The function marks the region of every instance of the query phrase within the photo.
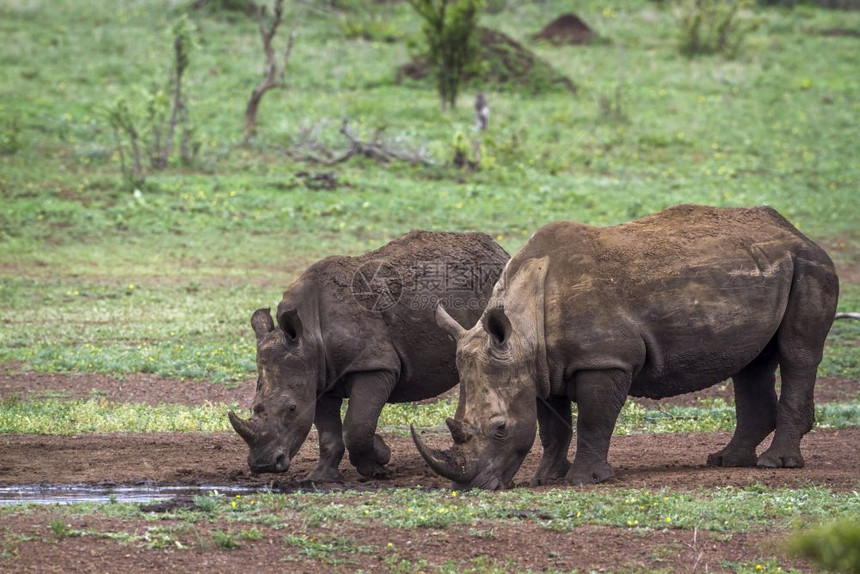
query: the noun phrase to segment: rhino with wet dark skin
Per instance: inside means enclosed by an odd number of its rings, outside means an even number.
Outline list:
[[[825,339],[834,318],[839,282],[828,255],[770,207],[726,209],[683,205],[620,226],[597,228],[570,222],[553,223],[539,230],[507,265],[479,322],[467,331],[440,306],[436,319],[457,339],[457,363],[461,381],[460,400],[455,418],[447,420],[455,445],[443,451],[427,447],[413,428],[413,437],[425,461],[438,473],[460,485],[495,489],[508,487],[535,439],[537,421],[544,454],[531,484],[540,485],[556,478],[578,485],[603,481],[615,475],[607,460],[611,434],[627,395],[659,399],[702,389],[733,378],[738,424],[728,446],[709,456],[707,464],[721,466],[801,467],[804,463],[800,450],[801,437],[812,428],[814,414],[813,389]],[[576,451],[572,465],[566,458],[572,437],[571,402],[577,402]],[[758,457],[755,448],[775,429],[772,444]],[[775,371],[778,365],[782,379],[779,399],[775,391]]]
[[[314,424],[319,434],[319,463],[306,478],[312,481],[340,481],[339,464],[347,448],[350,461],[363,476],[385,477],[391,451],[376,433],[378,416],[386,403],[420,401],[440,394],[456,385],[455,344],[434,322],[437,301],[453,307],[459,321],[470,323],[477,321],[509,256],[488,235],[414,231],[377,250],[358,257],[332,256],[311,266],[285,292],[276,312],[277,327],[268,309],[256,310],[251,321],[257,342],[258,380],[250,420],[228,413],[233,427],[249,446],[248,464],[253,472],[285,472]],[[341,421],[342,399],[349,398],[345,419]]]

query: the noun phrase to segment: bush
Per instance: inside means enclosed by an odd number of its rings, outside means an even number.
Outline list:
[[[438,79],[438,87],[442,108],[448,106],[455,107],[460,84],[470,67],[476,63],[478,51],[475,34],[479,12],[484,6],[483,0],[408,0],[410,5],[424,20],[423,32],[429,60]]]
[[[703,54],[720,53],[728,57],[736,56],[747,34],[756,27],[755,21],[742,15],[753,5],[753,0],[679,0],[677,7],[677,18],[679,26],[679,51],[687,57]]]
[[[145,182],[145,175],[142,164],[142,152],[146,152],[149,157],[150,166],[154,169],[166,169],[173,149],[177,128],[181,128],[180,141],[181,162],[188,165],[199,150],[199,143],[192,140],[193,131],[188,120],[187,97],[182,91],[182,78],[189,65],[189,55],[197,44],[197,29],[189,19],[183,16],[172,26],[170,38],[174,54],[171,69],[164,87],[154,85],[152,90],[143,92],[144,121],[140,121],[125,97],[121,97],[105,109],[107,120],[112,130],[123,177],[131,189],[140,188]],[[129,163],[125,161],[129,154]]]
[[[789,549],[795,554],[812,560],[818,566],[829,571],[848,573],[860,573],[860,523],[855,519],[847,519],[834,523],[820,526],[812,530],[795,534],[789,541]]]

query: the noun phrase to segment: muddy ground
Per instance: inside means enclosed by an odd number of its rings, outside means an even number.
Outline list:
[[[153,526],[153,518],[120,519],[99,514],[73,515],[56,506],[3,516],[0,531],[0,571],[154,571],[169,568],[182,572],[203,567],[216,572],[279,571],[301,572],[375,570],[429,571],[451,559],[460,569],[474,565],[480,571],[493,564],[515,571],[618,569],[681,571],[721,571],[728,562],[756,561],[759,557],[778,556],[782,567],[809,569],[809,565],[785,555],[781,545],[782,532],[720,535],[679,530],[643,531],[587,526],[566,533],[541,529],[536,517],[444,529],[416,528],[405,530],[375,525],[371,532],[354,523],[307,525],[298,514],[286,512],[278,524],[262,526],[260,540],[242,540],[238,549],[228,551],[212,544],[212,532],[225,526],[199,522],[185,531],[176,517],[157,521],[158,526],[177,526],[180,547],[159,548],[147,542],[122,542],[103,535],[62,536],[51,526],[60,520],[73,531],[133,533],[142,536]],[[300,481],[316,462],[316,438],[313,431],[285,475],[250,475],[245,463],[246,447],[235,433],[186,433],[59,436],[0,435],[0,485],[85,483],[271,486],[289,491],[308,487]],[[730,436],[726,433],[653,435],[614,437],[610,454],[618,478],[598,489],[639,488],[685,490],[760,483],[776,488],[821,485],[841,492],[860,488],[860,427],[842,430],[815,430],[804,439],[803,450],[808,465],[801,470],[715,469],[704,466],[707,454],[721,448]],[[247,407],[252,387],[251,381],[234,390],[204,383],[170,381],[147,375],[135,375],[119,380],[110,377],[52,375],[22,372],[19,366],[7,365],[0,373],[0,399],[12,396],[70,398],[104,397],[110,400],[151,403],[238,402]],[[382,433],[392,450],[389,480],[363,480],[346,461],[341,466],[346,483],[321,487],[332,490],[422,486],[444,489],[450,485],[431,472],[404,433]],[[283,535],[297,531],[320,540],[352,540],[371,549],[369,553],[347,548],[314,557],[284,543]],[[857,398],[858,382],[827,378],[818,386],[818,402],[837,402]],[[672,404],[691,404],[702,398],[731,398],[731,385],[725,385],[677,399]],[[537,444],[514,481],[526,484],[537,466],[541,448]],[[449,439],[433,429],[425,435],[430,446],[444,446]],[[571,488],[561,485],[542,488]]]

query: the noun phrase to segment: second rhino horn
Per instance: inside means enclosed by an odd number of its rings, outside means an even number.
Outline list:
[[[446,423],[452,435],[455,444],[459,444],[461,445],[466,443],[473,438],[474,432],[470,425],[461,421],[448,417]]]

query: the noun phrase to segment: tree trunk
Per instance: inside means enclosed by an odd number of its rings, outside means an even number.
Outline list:
[[[273,85],[268,83],[264,83],[254,89],[246,107],[244,125],[244,135],[242,145],[247,145],[256,133],[258,106],[263,96]]]

